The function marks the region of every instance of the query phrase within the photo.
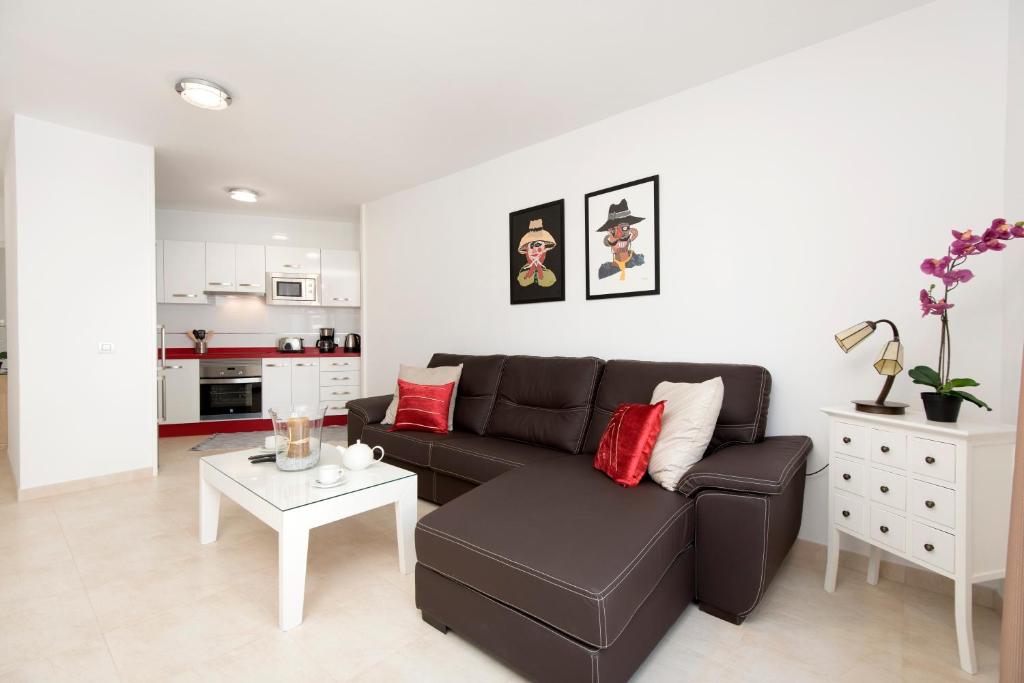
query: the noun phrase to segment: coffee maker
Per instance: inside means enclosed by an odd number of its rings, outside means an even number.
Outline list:
[[[335,339],[335,329],[333,328],[324,327],[319,329],[320,337],[316,345],[318,349],[321,353],[330,353],[334,352],[337,346]]]

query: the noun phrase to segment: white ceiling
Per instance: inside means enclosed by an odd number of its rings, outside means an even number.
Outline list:
[[[433,179],[921,4],[926,0],[652,0],[612,1],[469,0],[407,1],[153,0],[0,0],[0,147],[5,147],[12,112],[156,146],[158,203],[160,207],[326,218],[351,217],[357,204]],[[235,103],[225,112],[208,112],[186,105],[172,90],[176,79],[190,75],[218,81],[232,93]],[[223,190],[230,185],[252,186],[266,195],[256,208],[228,200]]]

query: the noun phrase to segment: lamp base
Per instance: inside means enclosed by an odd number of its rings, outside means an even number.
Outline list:
[[[882,405],[873,400],[855,400],[854,402],[856,411],[876,414],[893,415],[903,415],[909,404],[885,401]]]

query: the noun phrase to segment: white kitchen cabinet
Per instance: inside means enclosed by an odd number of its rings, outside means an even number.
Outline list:
[[[358,251],[336,250],[323,249],[321,253],[321,271],[322,305],[336,307],[358,307],[360,303],[360,260]]]
[[[155,253],[156,259],[156,299],[158,303],[166,303],[164,281],[164,244],[163,240],[157,240]]]
[[[206,271],[205,246],[204,242],[193,242],[164,240],[164,276],[165,298],[168,303],[205,304],[209,301],[205,295]]]
[[[234,264],[236,291],[240,293],[257,293],[261,294],[265,292],[266,254],[266,248],[262,245],[256,245],[236,244],[234,254]]]
[[[266,271],[276,273],[314,273],[319,274],[321,270],[321,250],[316,248],[268,246],[266,250]]]
[[[168,424],[195,423],[200,421],[199,372],[199,360],[169,360],[162,369],[164,394],[162,403],[163,415],[163,423]]]
[[[266,358],[262,360],[262,412],[265,419],[270,419],[269,409],[273,409],[280,415],[290,413],[292,402],[291,392],[292,382],[291,376],[292,370],[292,359]]]
[[[236,291],[235,272],[235,254],[236,248],[234,244],[216,243],[205,243],[205,281],[204,290],[208,292],[232,292]]]
[[[308,358],[304,357],[293,360],[291,376],[291,394],[293,407],[304,406],[309,410],[316,410],[320,401],[320,373],[319,360],[315,358]]]

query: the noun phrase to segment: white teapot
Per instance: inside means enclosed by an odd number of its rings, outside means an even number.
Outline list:
[[[384,453],[384,449],[380,446],[374,446],[373,448],[357,439],[356,443],[349,446],[342,451],[342,464],[344,468],[351,470],[361,470],[367,468],[376,460],[382,460]],[[381,451],[379,459],[373,456],[378,448]]]

